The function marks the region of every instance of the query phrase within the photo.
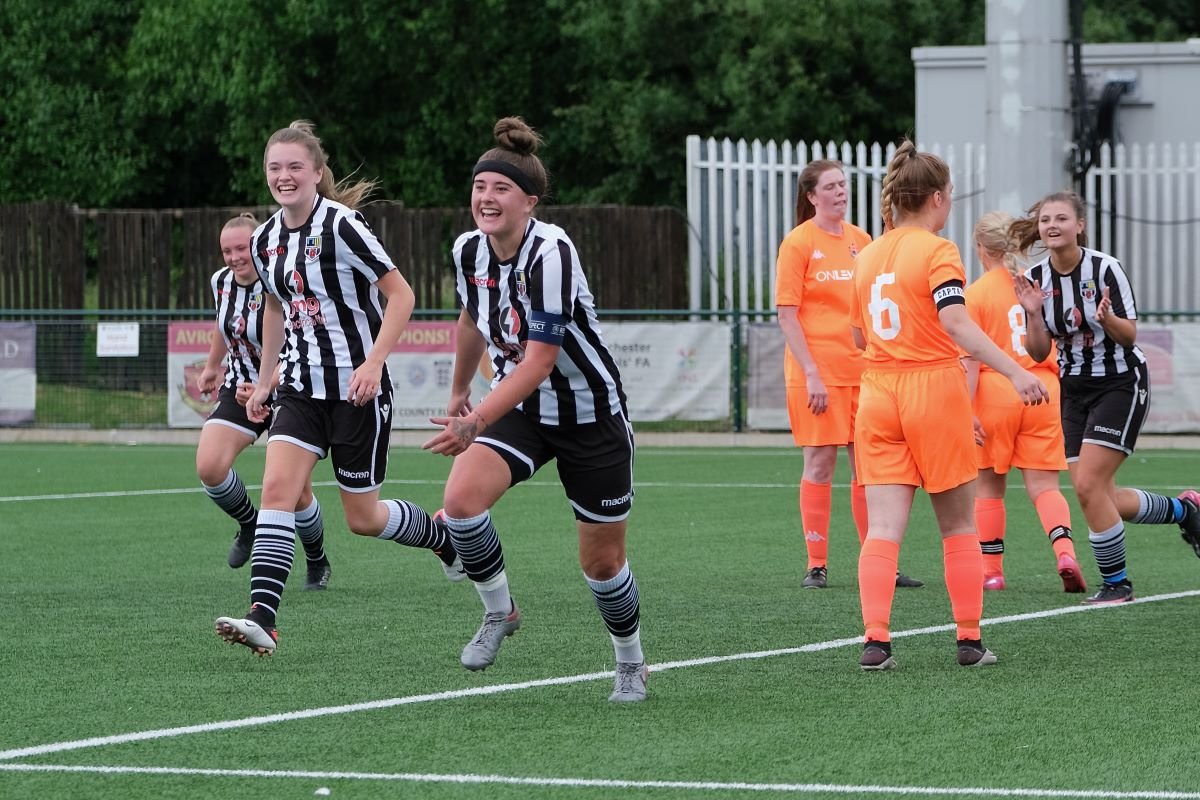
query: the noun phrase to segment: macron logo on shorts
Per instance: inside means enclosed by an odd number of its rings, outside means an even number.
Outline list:
[[[619,498],[605,498],[601,500],[601,507],[614,507],[623,505],[631,501],[632,497],[632,493],[627,493]]]
[[[1093,429],[1094,432],[1103,433],[1115,436],[1121,436],[1123,431],[1104,426],[1096,425]]]

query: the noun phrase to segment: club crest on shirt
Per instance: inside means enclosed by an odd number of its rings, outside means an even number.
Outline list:
[[[526,274],[523,269],[518,268],[514,270],[517,292],[520,297],[527,297],[527,285]]]
[[[305,237],[304,251],[306,262],[312,262],[318,259],[322,251],[321,240],[321,236],[309,236]]]
[[[262,305],[262,297],[261,293],[253,293],[248,297],[247,307],[249,311],[254,312],[258,311]]]
[[[849,251],[851,258],[856,258],[858,254],[858,249],[855,243],[850,243],[849,247]]]
[[[1096,280],[1088,279],[1080,282],[1080,290],[1082,298],[1088,302],[1093,302],[1097,295]]]

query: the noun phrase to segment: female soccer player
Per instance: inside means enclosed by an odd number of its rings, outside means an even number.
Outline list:
[[[253,542],[257,513],[233,464],[237,456],[270,427],[270,415],[258,423],[249,419],[244,406],[251,386],[258,381],[263,319],[263,287],[251,259],[250,237],[259,222],[248,212],[226,221],[220,235],[221,250],[226,266],[212,275],[211,283],[216,310],[216,331],[205,367],[196,382],[202,394],[218,390],[218,404],[203,425],[196,455],[196,472],[211,500],[240,525],[228,554],[228,566],[239,569],[249,559]],[[332,571],[323,547],[323,520],[309,481],[305,486],[295,510],[296,532],[305,549],[307,565],[306,590],[326,590]],[[223,371],[220,364],[228,352],[228,366]]]
[[[981,643],[983,561],[973,519],[975,464],[972,406],[958,352],[960,348],[1010,379],[1023,402],[1034,404],[1048,399],[1046,387],[997,348],[971,320],[964,302],[965,272],[955,244],[939,237],[952,205],[948,164],[932,154],[919,152],[908,139],[895,151],[883,182],[882,199],[886,233],[860,253],[855,271],[852,333],[865,347],[865,363],[855,435],[859,480],[867,486],[869,530],[859,559],[859,584],[866,639],[860,665],[865,671],[894,668],[889,629],[898,555],[917,487],[927,491],[942,535],[946,581],[957,630],[957,662],[970,667],[995,663],[996,657]]]
[[[311,122],[299,121],[269,137],[263,162],[268,186],[281,209],[253,233],[251,250],[266,289],[261,375],[247,403],[247,416],[256,422],[266,419],[271,376],[278,362],[286,328],[287,342],[267,449],[261,503],[251,560],[250,611],[245,618],[221,617],[216,622],[217,633],[228,642],[245,645],[259,655],[271,655],[277,647],[276,615],[291,565],[296,526],[293,510],[318,460],[330,455],[347,524],[351,532],[435,551],[452,581],[462,577],[446,534],[422,509],[405,501],[379,501],[379,490],[385,478],[391,423],[392,385],[384,362],[407,323],[414,305],[414,294],[356,208],[374,186],[370,181],[336,184]]]
[[[1087,247],[1083,203],[1074,192],[1056,192],[1043,198],[1030,209],[1029,215],[1012,223],[1011,233],[1018,246],[1026,249],[1039,240],[1049,253],[1026,273],[1027,281],[1016,281],[1017,294],[1029,317],[1025,343],[1031,358],[1044,359],[1056,343],[1062,388],[1061,415],[1066,458],[1077,497],[1089,528],[1089,538],[1103,583],[1099,591],[1083,602],[1091,604],[1121,603],[1133,600],[1133,586],[1126,568],[1124,521],[1148,524],[1178,524],[1184,539],[1200,555],[1200,495],[1192,489],[1175,498],[1115,485],[1115,475],[1133,449],[1150,404],[1149,374],[1145,357],[1136,344],[1137,315],[1133,289],[1121,264],[1113,257]]]
[[[553,458],[576,520],[581,568],[615,648],[616,673],[611,702],[644,701],[648,674],[640,640],[639,591],[626,558],[626,525],[633,498],[632,472],[634,444],[619,372],[602,338],[591,295],[573,243],[561,228],[538,221],[531,214],[548,189],[548,175],[537,153],[541,139],[521,118],[504,118],[493,126],[496,146],[484,153],[473,169],[471,211],[477,229],[458,237],[452,255],[462,308],[451,394],[446,417],[432,419],[445,428],[423,446],[432,452],[455,457],[444,493],[444,522],[469,578],[474,582],[484,606],[483,624],[461,653],[463,666],[478,671],[492,664],[504,639],[521,627],[521,612],[510,594],[502,550],[489,510],[512,486],[530,478]],[[476,408],[469,401],[470,382],[486,349],[495,372],[491,391]]]
[[[986,272],[966,289],[966,306],[973,320],[1001,350],[1039,378],[1049,391],[1050,402],[1026,407],[1003,376],[972,358],[965,359],[975,413],[983,434],[975,506],[975,517],[984,560],[984,590],[1003,590],[1006,585],[1003,564],[1006,512],[1004,500],[1008,472],[1012,466],[1020,469],[1027,492],[1056,555],[1056,568],[1066,592],[1080,593],[1087,589],[1072,545],[1070,508],[1059,487],[1059,473],[1067,468],[1062,446],[1057,364],[1051,357],[1035,362],[1025,348],[1025,313],[1017,300],[1013,282],[1022,278],[1023,265],[1008,238],[1010,215],[992,211],[980,217],[975,226],[976,252]]]
[[[851,284],[856,256],[871,240],[869,234],[845,220],[848,198],[847,183],[841,162],[823,159],[810,162],[798,176],[796,226],[784,239],[778,253],[776,299],[778,319],[786,344],[784,371],[790,425],[796,445],[803,447],[803,472],[798,495],[807,559],[803,588],[827,587],[828,538],[831,513],[832,480],[839,446],[846,446],[851,468],[851,510],[861,544],[867,533],[865,489],[857,482],[854,461],[853,431],[863,359],[849,332]],[[923,582],[897,573],[896,586],[920,588]]]

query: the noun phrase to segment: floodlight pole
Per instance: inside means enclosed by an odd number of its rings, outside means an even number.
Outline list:
[[[988,0],[986,8],[986,73],[987,79],[985,208],[1019,214],[1044,194],[1072,186],[1068,166],[1073,123],[1068,88],[1068,0]]]

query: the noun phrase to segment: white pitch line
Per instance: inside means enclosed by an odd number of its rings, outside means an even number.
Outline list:
[[[504,776],[500,775],[349,772],[155,767],[89,766],[25,764],[0,764],[0,771],[68,773],[230,777],[279,779],[286,778],[320,781],[341,780],[364,780],[389,782],[435,783],[469,785],[508,785],[538,787],[634,789],[670,789],[690,791],[743,791],[803,794],[819,793],[856,795],[881,794],[892,796],[952,796],[1089,799],[1102,800],[1200,800],[1200,793],[1163,790],[1138,790],[1132,791],[967,787],[892,786],[806,783],[802,784],[745,782],[638,780]]]
[[[14,496],[0,496],[0,503],[15,502],[131,497],[203,493],[203,487],[130,490]],[[730,489],[735,490],[758,489],[778,489],[795,490],[796,484],[792,482],[782,483],[734,483],[641,481],[635,483],[635,489],[658,488],[681,489]],[[418,486],[443,485],[445,480],[415,479],[387,479],[384,485],[407,485]],[[521,485],[543,488],[560,488],[561,484],[556,481],[526,481]],[[1146,488],[1167,491],[1181,491],[1194,487],[1187,485],[1170,486],[1160,485],[1142,485]],[[334,487],[338,485],[335,481],[313,482],[313,487]],[[850,488],[850,484],[833,483],[831,487],[839,490]],[[260,490],[262,485],[250,484],[245,487],[251,490]],[[1074,491],[1070,485],[1061,485],[1060,490],[1067,492]]]
[[[322,707],[262,716],[59,742],[0,751],[0,761],[89,748],[259,726],[297,720],[374,710],[428,702],[491,695],[547,686],[562,686],[613,678],[612,670],[487,686],[475,687],[328,707]],[[759,659],[820,651],[861,644],[861,635],[792,647],[683,660],[648,665],[652,673],[712,664]],[[1067,614],[1102,611],[1156,602],[1200,596],[1200,589],[1139,598],[1131,603],[1109,606],[1070,606],[986,619],[981,624],[987,626],[1055,617]],[[893,639],[954,630],[953,623],[905,630],[892,633]]]

